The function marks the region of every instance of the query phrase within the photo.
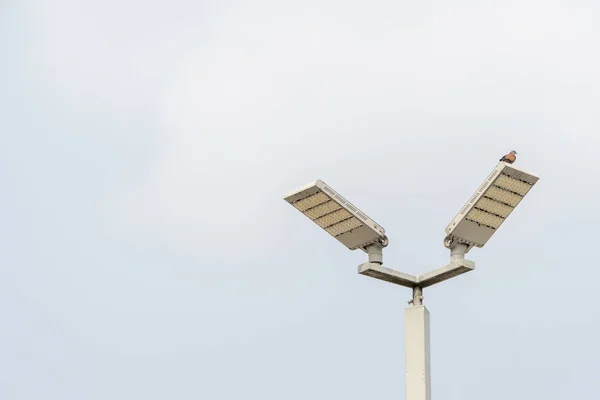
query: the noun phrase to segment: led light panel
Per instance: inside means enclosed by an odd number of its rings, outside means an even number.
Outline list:
[[[312,220],[317,219],[338,210],[342,209],[340,205],[334,201],[328,200],[328,201],[315,207],[308,209],[303,213]]]
[[[446,228],[446,235],[465,243],[480,247],[484,245],[531,189],[539,179],[537,176],[526,172],[512,165],[500,162],[460,212]]]
[[[299,201],[293,205],[299,210],[303,212],[310,209],[322,204],[330,200],[324,193],[319,192]]]
[[[516,179],[514,179],[509,176],[505,174],[501,174],[498,178],[494,183],[494,186],[498,187],[519,195],[522,196],[526,195],[531,188],[532,184]]]
[[[504,218],[495,215],[478,209],[474,208],[466,215],[466,219],[482,225],[493,229],[497,229],[503,222]]]
[[[342,235],[342,234],[353,230],[362,226],[362,223],[358,219],[354,218],[350,218],[339,223],[328,227],[325,230],[329,233],[335,237]]]
[[[506,218],[509,215],[513,208],[512,206],[494,200],[487,197],[482,197],[477,202],[474,207],[479,210],[493,214],[498,216],[502,218]]]
[[[368,217],[322,181],[318,180],[287,194],[284,199],[323,229],[342,243],[352,250],[359,248],[365,250],[366,246],[380,240],[385,234],[385,230]]]
[[[523,197],[515,193],[507,191],[495,186],[491,186],[487,191],[485,196],[490,199],[503,203],[509,206],[514,208],[520,202]]]
[[[313,221],[322,228],[326,228],[339,223],[343,221],[354,217],[347,210],[343,209],[338,210],[333,212],[325,215]]]

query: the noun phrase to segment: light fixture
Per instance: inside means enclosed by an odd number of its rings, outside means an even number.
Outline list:
[[[540,178],[535,175],[524,171],[512,165],[500,162],[462,209],[446,228],[445,247],[452,248],[458,243],[466,244],[470,250],[473,246],[482,248],[527,194]]]
[[[375,243],[385,248],[388,241],[383,228],[321,180],[317,180],[287,194],[284,199],[324,230],[351,250],[360,249],[368,253],[367,247]]]

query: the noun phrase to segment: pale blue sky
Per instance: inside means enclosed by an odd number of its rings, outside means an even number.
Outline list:
[[[0,398],[4,400],[157,399],[404,399],[404,356],[403,315],[410,291],[356,274],[365,253],[348,251],[281,200],[287,191],[320,177],[385,227],[391,242],[384,255],[387,266],[417,274],[446,264],[449,254],[442,244],[445,227],[505,151],[518,150],[518,165],[541,176],[541,180],[486,247],[469,252],[477,271],[425,291],[425,302],[431,313],[433,398],[437,400],[599,399],[600,337],[598,247],[600,147],[600,7],[591,1],[419,2],[396,1],[340,2],[80,0],[5,0],[0,3],[0,185]]]

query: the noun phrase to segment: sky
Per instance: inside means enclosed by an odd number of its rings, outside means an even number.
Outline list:
[[[3,400],[158,399],[404,399],[404,310],[411,295],[408,289],[356,274],[358,265],[366,261],[363,251],[349,251],[282,200],[287,191],[321,178],[385,228],[391,244],[384,251],[384,265],[415,275],[446,265],[450,254],[442,244],[445,228],[506,151],[518,151],[518,166],[542,178],[484,248],[471,250],[466,257],[476,262],[475,271],[424,290],[424,301],[431,314],[432,397],[437,400],[503,400],[507,398],[596,399],[600,396],[600,314],[593,310],[600,301],[600,271],[597,266],[600,147],[600,5],[586,0],[455,1],[278,1],[4,0],[0,2],[0,310],[0,396]]]

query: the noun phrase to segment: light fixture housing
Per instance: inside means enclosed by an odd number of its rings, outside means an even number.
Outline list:
[[[332,236],[351,250],[360,249],[366,252],[369,245],[377,243],[384,247],[388,244],[384,228],[379,225],[320,179],[288,193],[283,199],[289,203],[305,215]]]
[[[524,171],[511,164],[500,162],[454,219],[450,223],[446,229],[445,246],[451,248],[457,243],[463,243],[468,245],[469,249],[474,246],[483,247],[486,243],[508,217],[525,196],[538,181],[540,177]]]

